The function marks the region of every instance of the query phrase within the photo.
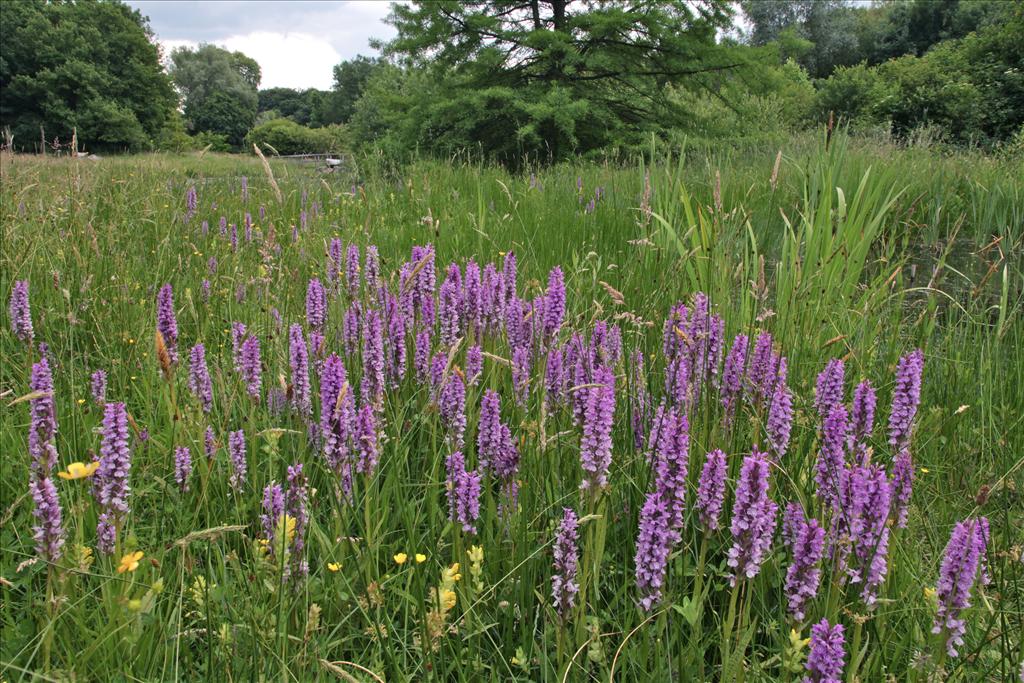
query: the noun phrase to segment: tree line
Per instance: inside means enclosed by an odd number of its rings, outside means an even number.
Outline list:
[[[413,153],[453,154],[470,148],[507,164],[631,150],[651,141],[756,139],[782,135],[835,117],[856,128],[907,138],[921,131],[956,145],[1024,145],[1024,8],[1022,4],[987,0],[881,0],[867,6],[842,0],[634,0],[628,3],[591,0],[445,0],[394,5],[387,21],[398,31],[394,40],[375,44],[382,57],[358,57],[335,66],[332,90],[260,89],[260,66],[248,56],[211,45],[173,50],[164,69],[146,18],[118,0],[4,2],[0,17],[0,120],[19,149],[34,149],[49,133],[66,136],[75,128],[80,142],[96,151],[207,148],[229,151],[267,144],[279,153],[371,148],[398,159]]]

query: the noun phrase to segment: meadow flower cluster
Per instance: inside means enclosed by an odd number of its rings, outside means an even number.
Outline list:
[[[56,389],[51,357],[36,345],[50,330],[33,324],[28,281],[16,282],[10,296],[10,332],[33,361],[26,379],[29,421],[25,439],[36,556],[54,570],[78,566],[81,550],[94,546],[111,570],[140,573],[139,478],[166,480],[175,507],[203,506],[212,498],[229,501],[218,524],[250,539],[255,552],[238,545],[221,562],[265,581],[276,600],[296,600],[306,591],[345,592],[367,617],[374,642],[397,638],[374,621],[398,591],[417,605],[414,648],[428,656],[450,641],[487,630],[483,609],[515,614],[516,623],[549,622],[558,634],[558,670],[572,671],[573,653],[589,641],[589,661],[604,662],[594,620],[611,592],[651,630],[666,628],[663,616],[676,608],[692,629],[718,629],[721,659],[695,634],[693,662],[724,667],[772,641],[753,632],[756,604],[798,634],[809,633],[809,650],[797,658],[808,682],[858,676],[864,624],[897,598],[886,587],[914,510],[915,444],[926,358],[919,348],[900,356],[894,370],[853,379],[842,357],[827,361],[812,389],[793,381],[790,370],[799,364],[767,327],[738,321],[702,291],[667,310],[656,350],[626,318],[589,313],[570,296],[568,268],[555,267],[540,281],[524,281],[514,250],[484,264],[471,259],[443,264],[433,244],[419,244],[394,263],[373,246],[312,238],[320,206],[305,203],[293,230],[276,232],[263,206],[234,224],[222,215],[219,233],[205,228],[216,221],[190,184],[180,228],[226,259],[247,255],[269,269],[283,249],[302,249],[306,271],[293,307],[243,306],[215,332],[184,311],[208,305],[221,286],[216,258],[154,289],[150,321],[157,352],[146,361],[172,428],[147,441],[132,412],[137,399],[106,367],[87,374],[91,402],[101,414],[94,459],[57,451],[58,408],[71,402]],[[955,525],[936,573],[931,627],[949,658],[959,656],[972,618],[971,604],[988,583],[989,523],[973,515]],[[430,556],[449,558],[440,568],[417,570],[395,541],[395,526],[424,526],[429,513],[405,514],[403,504],[421,495],[442,520]],[[189,583],[192,604],[206,606],[213,581],[198,574]],[[91,523],[88,532],[75,526],[75,557],[67,557],[67,512]],[[501,553],[520,544],[529,529],[536,546],[510,566]],[[220,628],[196,609],[196,639]],[[220,631],[220,643],[247,636],[237,624]],[[184,555],[182,572],[211,560]],[[518,612],[524,590],[536,613]],[[588,215],[605,195],[601,188],[586,205]],[[612,567],[610,557],[631,557],[629,567]],[[519,585],[524,564],[537,585]],[[318,629],[332,618],[316,605]],[[66,372],[71,358],[57,358],[58,372]]]

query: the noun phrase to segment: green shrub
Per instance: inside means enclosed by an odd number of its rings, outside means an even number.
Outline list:
[[[337,152],[345,148],[344,128],[339,125],[328,126],[323,128],[312,129],[285,118],[277,118],[258,125],[249,132],[245,139],[247,148],[256,143],[262,148],[266,146],[272,147],[277,153],[282,155],[312,153]]]

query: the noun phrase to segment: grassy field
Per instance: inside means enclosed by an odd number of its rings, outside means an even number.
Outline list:
[[[1,292],[27,280],[34,339],[7,320],[0,335],[0,549],[0,678],[7,680],[802,680],[814,623],[844,626],[846,680],[1010,681],[1022,669],[1024,490],[1024,162],[861,142],[839,136],[799,139],[783,150],[694,148],[621,163],[562,165],[517,175],[472,160],[424,161],[397,170],[368,157],[333,175],[289,163],[234,156],[109,158],[98,161],[3,157]],[[869,472],[893,477],[899,449],[908,446],[914,475],[907,525],[899,525],[896,489],[856,512],[822,490],[843,487],[817,475],[829,440],[816,379],[831,359],[843,359],[846,383],[831,407],[853,406],[855,385],[869,379],[879,398],[873,428],[840,441],[838,481]],[[986,517],[990,526],[980,578],[970,571],[963,643],[954,658],[932,626],[949,595],[939,579],[944,550],[957,523]],[[744,466],[766,465],[777,513],[752,574],[731,583],[730,548],[750,541],[734,521],[743,515]],[[797,619],[790,607],[787,573],[794,562],[782,513],[794,501],[826,531],[818,586]],[[728,368],[705,360],[729,352],[736,334],[761,335],[789,369],[764,392],[748,366],[730,418],[723,405]],[[514,252],[519,274],[487,325],[453,303],[464,289],[445,283],[451,261],[467,279],[469,259],[508,277],[508,253]],[[660,597],[637,577],[638,529],[660,519],[655,500],[685,500],[660,549],[667,554]],[[900,359],[921,348],[925,362],[912,433],[891,446],[888,426]],[[706,455],[716,448],[726,453],[727,483],[719,529],[707,530],[698,491]],[[29,382],[44,357],[52,376],[57,464],[34,467],[30,431],[45,421],[50,394]],[[52,481],[61,509],[62,548],[39,553],[33,539],[40,479]],[[130,495],[121,511],[101,486],[116,478],[117,430],[128,433]],[[480,464],[479,518],[452,522],[449,506]],[[876,598],[866,599],[849,574],[864,560],[886,562]],[[677,301],[700,312],[700,291],[723,324],[721,333],[690,316],[664,325]],[[192,348],[202,343],[213,389],[208,406],[194,388]],[[478,423],[489,390],[497,392],[507,439]],[[358,278],[330,259],[332,238],[359,249]],[[784,455],[779,454],[776,401],[784,393],[794,406]],[[881,515],[873,544],[858,540],[847,515],[872,515]],[[557,319],[549,273],[558,265],[565,279],[565,323]],[[306,303],[313,277],[326,287],[326,323]],[[82,479],[56,477],[71,464],[101,458],[100,471]],[[110,553],[99,546],[97,526],[106,512],[117,534]],[[676,444],[647,446],[648,431],[675,424]],[[459,448],[468,470],[449,487],[447,458]],[[580,484],[601,478],[604,429],[613,444],[605,486]],[[294,335],[309,363],[309,403],[305,403]],[[551,591],[556,573],[579,588],[573,599]],[[560,532],[567,507],[580,519],[575,540]],[[106,371],[105,396],[94,398],[91,375]],[[369,244],[379,249],[379,278],[366,260]],[[552,355],[565,361],[567,379],[556,383]],[[388,359],[383,373],[374,365],[380,336]],[[166,284],[174,296],[161,318],[158,301]],[[484,359],[479,377],[470,372],[477,345]],[[247,472],[243,483],[236,465],[242,440]],[[333,454],[327,432],[350,444]],[[274,502],[274,482],[283,486],[285,509]],[[189,448],[191,471],[184,477],[182,448]],[[659,403],[675,421],[654,419]],[[130,422],[116,425],[121,403]],[[248,358],[232,347],[246,339]]]

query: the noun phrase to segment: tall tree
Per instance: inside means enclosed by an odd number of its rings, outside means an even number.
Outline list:
[[[332,93],[323,101],[322,124],[348,122],[355,110],[355,104],[361,95],[369,79],[384,64],[381,60],[361,55],[357,55],[354,59],[344,61],[334,66],[333,73],[334,81]]]
[[[255,61],[239,52],[231,52],[210,44],[203,44],[196,49],[178,48],[172,52],[170,73],[174,83],[183,97],[185,117],[192,132],[210,132],[226,136],[231,144],[240,145],[255,120],[258,102],[257,86],[260,79],[260,69]]]
[[[716,31],[729,25],[730,3],[725,0],[638,0],[629,4],[604,0],[444,0],[393,6],[389,21],[398,31],[397,37],[385,46],[385,54],[403,60],[408,66],[428,68],[443,84],[444,101],[437,103],[422,134],[424,144],[456,147],[475,145],[505,157],[528,153],[558,158],[574,151],[586,151],[653,126],[672,123],[679,113],[667,105],[666,86],[706,88],[713,73],[737,67],[742,61],[730,47],[716,44]]]
[[[173,113],[177,99],[159,60],[159,52],[144,16],[118,1],[45,2],[41,0],[5,1],[0,9],[0,93],[0,125],[11,126],[17,148],[32,150],[43,126],[49,139],[58,136],[67,142],[76,127],[80,143],[89,148],[103,150],[141,149],[149,146]]]

